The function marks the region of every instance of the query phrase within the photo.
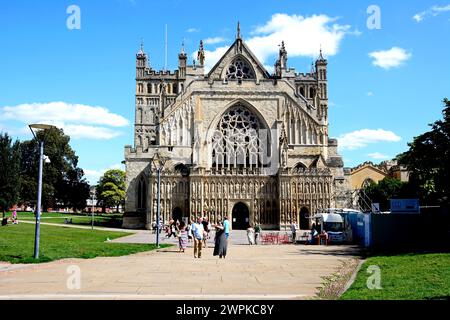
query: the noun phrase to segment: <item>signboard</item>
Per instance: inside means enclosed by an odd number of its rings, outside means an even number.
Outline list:
[[[390,201],[391,209],[391,213],[407,213],[418,214],[420,213],[420,209],[419,200],[417,199],[391,199]]]
[[[372,208],[372,212],[377,213],[381,212],[380,211],[380,204],[378,203],[372,203],[371,210]]]

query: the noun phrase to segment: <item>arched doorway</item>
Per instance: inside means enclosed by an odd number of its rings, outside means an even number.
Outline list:
[[[249,224],[249,210],[246,204],[242,203],[243,202],[239,202],[234,205],[232,212],[232,228],[238,230],[245,230],[248,228]]]
[[[178,207],[177,207],[173,209],[172,216],[173,220],[176,221],[178,220],[180,223],[182,220],[182,209]]]
[[[309,218],[309,212],[308,208],[304,207],[302,207],[300,213],[300,229],[302,230],[306,230],[310,229]]]

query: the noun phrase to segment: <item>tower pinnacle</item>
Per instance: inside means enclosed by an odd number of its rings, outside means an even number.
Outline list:
[[[203,44],[203,42],[201,39],[198,52],[197,56],[197,60],[198,60],[200,66],[203,66],[204,64],[205,56]]]

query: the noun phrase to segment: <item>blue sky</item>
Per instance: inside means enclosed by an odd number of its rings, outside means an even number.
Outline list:
[[[427,125],[441,117],[442,99],[450,96],[450,60],[447,55],[450,50],[450,1],[301,1],[297,0],[245,1],[150,1],[138,0],[32,1],[19,0],[0,2],[0,131],[5,131],[22,140],[32,138],[25,124],[49,119],[71,133],[71,145],[79,157],[79,164],[93,183],[106,168],[119,167],[123,157],[123,146],[133,142],[135,57],[142,37],[153,68],[158,69],[164,67],[164,28],[168,25],[168,67],[175,70],[181,43],[184,38],[186,50],[193,57],[201,38],[205,41],[207,66],[213,64],[225,47],[231,45],[236,31],[236,22],[240,20],[242,36],[263,63],[269,67],[275,62],[279,39],[285,40],[289,59],[287,64],[298,72],[308,72],[312,61],[322,47],[329,62],[329,136],[338,138],[345,165],[351,167],[368,160],[379,162],[406,150],[407,144],[414,137],[428,129]],[[81,11],[80,29],[69,29],[66,22],[70,15],[66,12],[69,5],[77,5]],[[381,29],[368,29],[367,20],[373,14],[366,11],[370,5],[378,5],[381,15]]]

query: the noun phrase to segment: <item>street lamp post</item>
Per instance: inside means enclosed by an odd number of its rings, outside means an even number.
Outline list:
[[[95,208],[94,204],[95,198],[95,192],[96,192],[95,188],[92,188],[91,191],[91,195],[92,199],[91,197],[92,204],[91,202],[92,207],[91,218],[91,228],[93,231],[94,227],[94,212]]]
[[[38,259],[39,257],[40,230],[41,203],[42,191],[42,175],[43,171],[44,149],[44,139],[39,141],[39,164],[38,183],[38,187],[37,206],[35,214],[36,214],[35,236],[34,253],[34,259]],[[51,128],[54,126],[42,124],[30,124],[29,127],[34,137],[38,139],[33,129],[38,130],[46,130]]]
[[[160,218],[161,212],[160,203],[161,191],[160,187],[161,179],[161,172],[165,164],[166,160],[166,158],[165,158],[160,155],[158,150],[156,150],[156,154],[152,157],[151,162],[154,167],[155,167],[157,175],[157,215],[156,220],[157,218],[156,241],[156,247],[159,248],[160,246]]]

